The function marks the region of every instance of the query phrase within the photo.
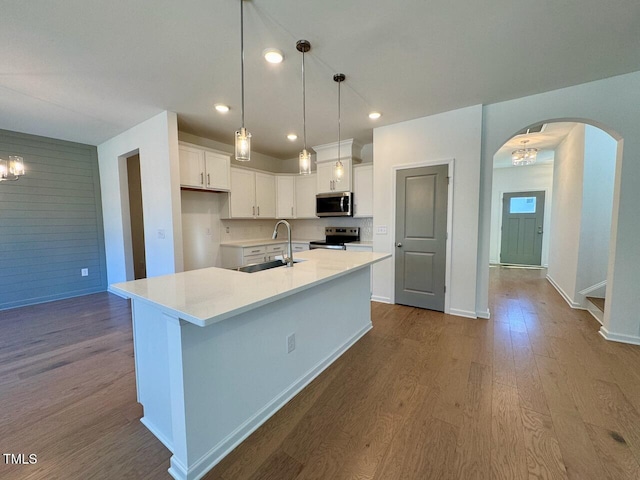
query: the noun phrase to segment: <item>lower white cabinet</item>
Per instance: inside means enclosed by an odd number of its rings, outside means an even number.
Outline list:
[[[294,253],[296,252],[300,252],[309,250],[309,243],[307,242],[292,242],[292,249]]]
[[[273,260],[277,257],[286,253],[287,247],[287,243],[279,243],[275,244],[271,244],[257,245],[249,247],[230,245],[221,245],[221,260],[222,268],[233,268],[246,265],[265,262]]]

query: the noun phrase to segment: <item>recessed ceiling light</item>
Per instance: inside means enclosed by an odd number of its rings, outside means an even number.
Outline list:
[[[263,51],[263,55],[266,61],[270,63],[277,64],[282,62],[284,57],[283,52],[277,49],[270,48]]]
[[[370,119],[379,119],[381,117],[381,113],[379,112],[372,112],[368,115]]]
[[[292,133],[291,133],[287,135],[287,137],[290,141],[294,141],[298,138],[296,134]]]
[[[221,113],[227,113],[230,109],[230,107],[226,105],[222,104],[215,104],[214,106],[217,111]]]

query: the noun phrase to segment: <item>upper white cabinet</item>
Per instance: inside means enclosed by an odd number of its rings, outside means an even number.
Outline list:
[[[212,150],[186,144],[180,143],[179,148],[180,178],[181,187],[209,190],[226,191],[230,191],[230,155]]]
[[[354,217],[373,217],[373,164],[367,164],[353,167],[354,203]]]
[[[351,181],[352,159],[342,159],[344,170],[343,178],[339,182],[335,180],[334,174],[334,170],[336,162],[332,161],[317,164],[317,193],[343,192],[347,191],[351,191],[352,187]]]
[[[296,218],[295,199],[295,177],[290,175],[276,175],[276,218]]]
[[[223,218],[275,218],[276,210],[276,196],[275,179],[274,175],[270,174],[237,168],[231,168],[231,191],[228,199],[222,213]]]
[[[295,176],[295,208],[296,218],[317,218],[316,213],[317,174],[313,174],[309,175],[303,175]]]

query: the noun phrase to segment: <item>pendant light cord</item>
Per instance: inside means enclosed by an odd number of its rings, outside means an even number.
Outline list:
[[[340,143],[341,143],[341,94],[340,96],[341,88],[341,81],[339,81],[338,84],[338,164],[341,164]]]
[[[303,50],[302,55],[302,76],[303,90],[302,88],[303,94],[303,137],[304,149],[306,152],[306,145],[307,147],[306,140],[306,98],[305,75],[305,53]]]
[[[245,124],[244,115],[244,36],[243,27],[244,23],[243,18],[243,6],[244,0],[240,0],[241,6],[241,26],[240,30],[241,34],[241,116],[242,128],[244,129]]]

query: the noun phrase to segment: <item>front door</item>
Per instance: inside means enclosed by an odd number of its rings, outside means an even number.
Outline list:
[[[398,170],[396,178],[395,281],[395,303],[441,311],[444,311],[447,220],[448,184],[448,165],[441,165]]]
[[[516,264],[541,266],[542,241],[544,213],[545,191],[526,192],[505,193],[503,197],[501,247],[500,262],[507,264]]]

